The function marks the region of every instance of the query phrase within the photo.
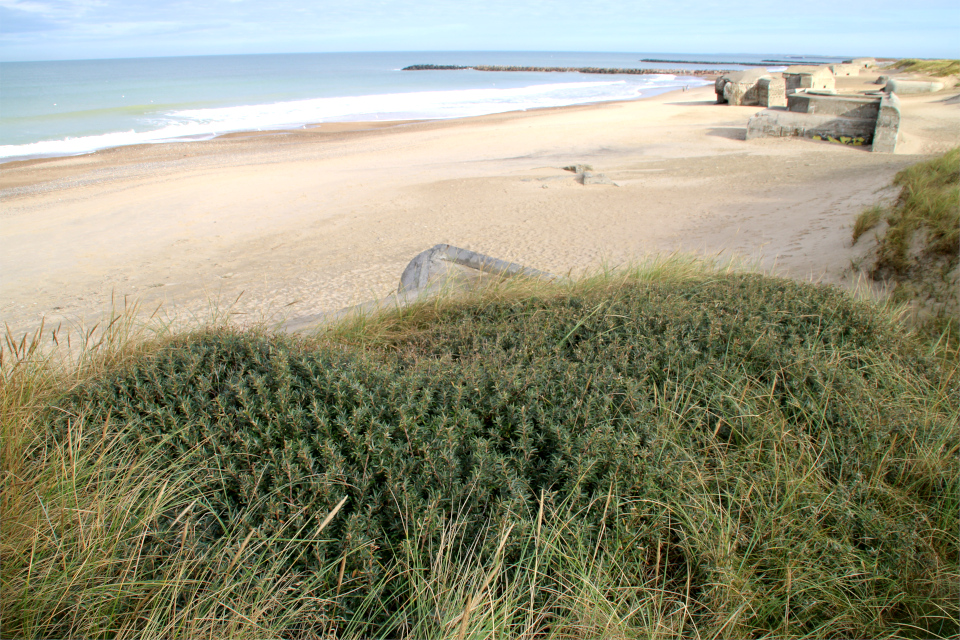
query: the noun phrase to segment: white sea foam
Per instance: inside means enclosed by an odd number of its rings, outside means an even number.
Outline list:
[[[142,129],[0,147],[0,159],[9,160],[20,158],[82,154],[105,148],[137,144],[209,139],[223,133],[300,127],[307,124],[337,121],[355,121],[457,118],[512,111],[609,101],[634,99],[651,90],[661,91],[681,84],[674,75],[644,76],[641,81],[611,80],[545,84],[505,89],[492,88],[401,93],[322,98],[255,105],[174,111],[145,123]],[[701,80],[685,80],[683,84],[699,86],[708,83]]]

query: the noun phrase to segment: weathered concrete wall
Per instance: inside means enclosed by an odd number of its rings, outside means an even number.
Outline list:
[[[862,118],[846,118],[828,114],[813,114],[770,109],[759,112],[748,121],[747,140],[766,137],[797,137],[835,139],[847,138],[852,142],[859,141],[860,144],[871,144],[876,121]]]
[[[835,141],[856,145],[872,144],[873,152],[895,152],[900,120],[899,101],[896,95],[862,96],[839,96],[802,92],[788,96],[788,109],[767,109],[753,116],[748,122],[747,139],[794,136]]]
[[[857,66],[860,68],[868,68],[875,67],[877,63],[875,58],[855,58],[851,60],[845,60],[843,64],[852,64]]]
[[[834,76],[840,77],[843,76],[859,76],[861,67],[854,64],[834,64],[829,66],[830,70]]]
[[[889,93],[906,94],[911,94],[935,92],[942,90],[945,86],[943,82],[929,81],[917,81],[909,80],[889,79],[884,87],[884,91]]]
[[[758,83],[758,102],[761,106],[770,107],[781,107],[787,105],[786,90],[785,80],[781,77],[769,77],[767,78],[761,78]]]
[[[882,97],[880,104],[878,117],[874,133],[872,151],[878,152],[895,153],[900,121],[900,101],[896,94],[887,94]]]

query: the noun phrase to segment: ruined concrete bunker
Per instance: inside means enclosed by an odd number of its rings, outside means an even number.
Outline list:
[[[796,92],[787,96],[787,105],[785,109],[769,108],[754,115],[748,122],[746,139],[770,137],[801,137],[860,145],[870,145],[875,152],[895,152],[900,122],[899,100],[895,94],[886,93],[847,95],[807,90]]]

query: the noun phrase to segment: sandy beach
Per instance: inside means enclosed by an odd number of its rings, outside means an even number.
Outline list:
[[[850,227],[863,207],[895,194],[887,187],[897,170],[960,144],[960,104],[946,102],[959,91],[902,96],[901,138],[896,155],[801,139],[745,140],[747,119],[760,108],[716,105],[712,86],[632,101],[430,122],[326,124],[303,131],[228,136],[205,142],[124,147],[82,156],[6,163],[0,170],[0,318],[15,336],[44,326],[91,324],[109,310],[112,300],[140,301],[145,314],[160,305],[162,314],[188,321],[209,319],[213,308],[229,308],[240,320],[273,321],[339,309],[392,292],[407,261],[441,241],[554,273],[572,273],[676,251],[741,256],[787,276],[842,284],[862,247],[850,247]],[[587,163],[616,185],[581,185],[564,166]],[[875,89],[875,73],[838,81],[839,90]]]

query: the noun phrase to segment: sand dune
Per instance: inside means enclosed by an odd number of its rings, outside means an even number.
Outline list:
[[[7,163],[0,173],[0,318],[17,335],[45,324],[91,322],[109,307],[111,298],[136,300],[182,318],[205,318],[217,301],[248,320],[319,314],[393,291],[408,259],[441,241],[552,272],[565,273],[636,260],[652,252],[690,251],[741,255],[793,277],[842,282],[855,250],[849,246],[850,226],[863,206],[893,193],[884,189],[899,169],[960,143],[960,104],[944,102],[957,92],[902,97],[902,140],[897,154],[874,154],[859,148],[795,139],[744,141],[746,122],[758,107],[714,106],[711,86],[637,101],[424,123],[327,125],[293,133],[230,136],[207,142],[119,148],[79,157]],[[617,185],[581,185],[561,166],[588,163]],[[866,87],[873,77],[845,81],[845,88]]]

